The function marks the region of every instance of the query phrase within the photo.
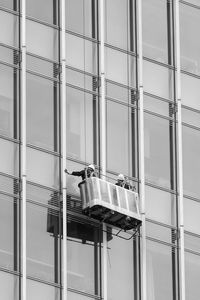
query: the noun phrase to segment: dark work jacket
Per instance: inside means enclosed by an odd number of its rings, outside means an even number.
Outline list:
[[[86,175],[87,173],[87,178],[92,177],[96,177],[96,176],[94,172],[87,169],[84,169],[80,171],[73,171],[71,174],[71,175],[81,177],[83,181],[84,179],[85,181]]]
[[[129,185],[125,183],[126,184],[121,184],[118,182],[114,185],[116,185],[129,190],[130,188],[130,186]]]

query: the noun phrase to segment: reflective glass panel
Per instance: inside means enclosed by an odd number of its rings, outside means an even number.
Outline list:
[[[106,6],[106,40],[109,44],[117,46],[117,47],[127,49],[128,47],[127,42],[128,44],[128,38],[127,40],[128,34],[128,1],[126,0],[108,0],[105,2]]]
[[[158,185],[164,186],[170,188],[170,162],[169,131],[170,125],[169,121],[158,117],[153,116],[149,114],[145,113],[145,123],[144,121],[145,129],[144,135],[145,143],[145,167],[146,179]]]
[[[1,172],[12,175],[17,176],[19,175],[19,145],[15,143],[2,139],[0,139],[0,172]]]
[[[155,220],[159,222],[171,225],[176,225],[176,199],[174,195],[163,191],[161,190],[146,186],[145,194],[146,196],[146,209],[147,217],[153,220]]]
[[[0,34],[0,42],[14,47],[18,47],[18,17],[10,13],[6,13],[6,12],[0,10],[0,25],[1,29]]]
[[[200,74],[200,59],[199,55],[200,43],[199,39],[195,37],[198,35],[198,29],[200,25],[200,10],[189,6],[188,5],[180,4],[180,31],[181,45],[180,49],[181,53],[181,65],[183,69],[189,72],[197,74]]]
[[[56,61],[58,60],[58,31],[55,29],[44,25],[33,21],[27,20],[27,36],[26,34],[27,42],[27,51],[37,55],[43,57]]]
[[[200,277],[200,256],[198,255],[193,255],[195,254],[185,252],[185,279],[186,287],[185,285],[186,295],[186,299],[192,300],[196,300],[197,299],[197,295],[200,295],[200,287],[198,278]]]
[[[164,245],[147,240],[147,290],[148,300],[173,300],[173,288],[172,284],[173,280],[175,280],[172,276],[172,255],[175,255],[171,248]]]
[[[60,289],[57,288],[46,284],[31,280],[27,279],[27,300],[36,300],[34,299],[41,300],[47,299],[50,300],[59,300],[60,298]]]
[[[112,240],[108,242],[108,299],[122,300],[121,299],[131,300],[134,298],[133,289],[133,272],[134,268],[133,261],[133,243],[132,238],[130,241],[124,240],[118,237],[113,236]]]
[[[95,120],[93,118],[93,111],[95,104],[91,95],[72,88],[67,87],[67,131],[67,149],[68,155],[74,158],[92,162],[93,160],[93,128]]]
[[[173,106],[173,103],[169,103],[153,97],[151,97],[148,95],[144,95],[144,109],[151,111],[156,113],[167,117],[171,117],[172,116],[172,112],[170,115],[170,111],[169,108]]]
[[[13,275],[5,272],[0,272],[0,285],[1,295],[2,299],[7,300],[14,300],[12,299],[18,300],[19,298],[19,280],[18,276]]]
[[[15,3],[18,1],[16,0],[12,1],[14,0],[0,0],[0,6],[2,6],[10,9],[14,9],[14,5],[17,5],[12,3],[14,2]]]
[[[200,162],[199,158],[200,148],[200,132],[197,130],[195,130],[185,126],[183,126],[183,131],[182,129],[183,135],[183,176],[184,192],[185,194],[200,198],[199,173],[200,173]]]
[[[111,101],[107,101],[107,169],[128,175],[132,172],[131,167],[131,158],[129,153],[131,145],[131,129],[130,124],[131,116],[131,112],[129,108],[123,105],[121,105]]]
[[[66,60],[68,65],[76,68],[79,69],[95,74],[97,73],[97,62],[96,64],[97,58],[97,48],[96,43],[91,42],[79,37],[67,33],[66,36]]]
[[[173,99],[173,71],[163,66],[158,65],[144,60],[143,67],[144,65],[144,89],[145,91],[158,96],[169,99]]]
[[[182,107],[182,122],[185,123],[198,127],[200,127],[200,112],[198,112]]]
[[[14,224],[14,200],[10,197],[0,194],[0,265],[9,269],[13,269],[14,249],[14,232],[13,228]]]
[[[54,156],[50,154],[33,149],[29,148],[27,148],[27,176],[28,180],[48,187],[53,187],[51,188],[57,189],[59,185],[59,173],[58,175],[59,162],[58,157]]]
[[[94,25],[92,22],[92,18],[95,19],[95,9],[96,1],[94,0],[67,0],[66,3],[66,26],[68,30],[76,32],[81,34],[84,35],[95,38],[95,30]]]
[[[12,137],[13,137],[14,133],[14,99],[13,93],[14,87],[14,81],[17,86],[17,83],[16,72],[14,76],[14,69],[7,67],[3,65],[0,65],[0,134],[5,135]],[[16,103],[18,99],[15,99]],[[15,75],[15,80],[14,78]]]
[[[56,7],[55,3],[59,1],[51,0],[27,0],[27,15],[30,16],[31,16],[37,19],[40,19],[49,23],[53,23],[56,24]]]
[[[28,203],[27,206],[27,272],[30,276],[43,279],[50,282],[54,282],[55,278],[55,270],[58,269],[58,260],[57,262],[57,266],[55,265],[56,263],[55,255],[59,253],[58,244],[58,236],[52,234],[47,231],[48,219],[48,209],[35,205]],[[51,209],[52,215],[56,215],[56,213]]]
[[[200,217],[199,219],[200,213],[200,203],[196,201],[191,200],[186,198],[184,198],[184,222],[185,230],[199,234],[200,234]]]
[[[187,106],[200,110],[200,104],[199,100],[200,94],[200,79],[190,76],[183,74],[181,76],[181,80],[182,98],[182,103]]]
[[[128,79],[127,54],[123,53],[124,52],[117,51],[113,49],[106,47],[105,54],[106,64],[106,78],[126,85],[128,84]]]
[[[57,92],[58,88],[57,84],[51,81],[33,75],[27,74],[27,139],[28,143],[34,144],[42,148],[46,148],[52,150],[58,150],[58,136],[57,127],[58,129],[57,118],[58,105]]]
[[[68,257],[68,283],[69,287],[92,294],[98,294],[98,287],[95,288],[95,284],[100,284],[95,282],[96,279],[98,282],[98,266],[96,266],[96,262],[98,265],[98,255],[99,247],[97,243],[98,241],[98,230],[95,237],[94,228],[90,225],[84,226],[84,224],[77,223],[71,220],[68,225],[68,249],[67,253]],[[96,238],[96,243],[91,242]],[[95,263],[95,258],[97,260]]]
[[[142,0],[143,10],[143,55],[168,64],[168,53],[167,48],[168,44],[167,37],[167,11],[168,13],[166,1],[154,0]]]

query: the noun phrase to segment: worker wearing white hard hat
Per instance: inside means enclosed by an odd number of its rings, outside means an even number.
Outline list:
[[[70,175],[77,176],[82,178],[82,183],[86,178],[95,177],[96,177],[95,170],[95,166],[93,164],[89,164],[91,165],[87,165],[89,166],[80,171],[74,171],[70,173],[66,168],[65,171],[65,172]],[[80,186],[80,183],[79,184]]]

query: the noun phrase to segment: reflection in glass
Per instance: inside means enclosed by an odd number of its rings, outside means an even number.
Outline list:
[[[199,255],[195,255],[191,253],[185,252],[185,278],[186,288],[185,286],[186,294],[186,299],[191,300],[196,300],[198,296],[196,295],[200,295],[200,287],[198,278],[200,277],[200,259]]]
[[[49,149],[54,151],[58,136],[58,132],[54,132],[55,129],[59,127],[54,123],[57,121],[56,108],[58,109],[58,103],[56,97],[55,90],[57,86],[51,81],[33,75],[27,74],[27,137],[28,143],[34,144],[40,147]]]
[[[172,248],[164,245],[147,240],[147,290],[148,300],[173,300],[173,283],[175,279],[172,276],[172,257],[173,253]]]
[[[144,121],[145,129],[144,135],[145,143],[145,166],[146,170],[145,171],[147,180],[155,184],[170,188],[170,158],[169,135],[169,121],[158,117],[153,116],[149,114],[145,113],[145,123]]]
[[[181,45],[180,49],[181,53],[181,65],[183,69],[189,72],[194,73],[199,75],[200,73],[200,60],[199,56],[200,42],[198,38],[195,37],[198,35],[198,29],[200,25],[200,10],[181,3],[180,6],[180,31]]]
[[[143,10],[143,46],[144,56],[149,57],[161,62],[168,63],[168,51],[167,46],[168,48],[167,31],[167,8],[166,1],[154,0],[142,0]]]
[[[28,279],[27,282],[27,300],[36,300],[34,299],[41,300],[47,300],[45,299],[52,300],[60,300],[60,289],[56,288],[57,287],[51,286],[46,284],[31,280]]]
[[[199,155],[200,151],[200,132],[191,128],[184,126],[182,130],[183,134],[183,184],[184,192],[186,195],[190,195],[195,197],[200,198],[200,187],[199,183],[200,165]]]
[[[75,89],[67,87],[67,94],[66,98],[67,100],[67,142],[68,140],[67,149],[68,155],[77,159],[84,161],[93,162],[93,120],[93,104],[92,97],[90,94],[84,93]]]
[[[44,25],[33,21],[27,20],[27,51],[42,57],[44,57],[54,61],[58,61],[58,31],[55,29]]]
[[[128,43],[127,39],[128,33],[127,22],[128,24],[127,18],[128,20],[128,0],[108,0],[104,3],[106,3],[106,38],[107,36],[106,42],[112,45],[116,46],[120,48],[127,49],[128,47],[127,43]]]

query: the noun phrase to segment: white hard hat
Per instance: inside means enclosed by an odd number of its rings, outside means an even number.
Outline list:
[[[123,174],[119,174],[118,176],[118,180],[122,181],[126,180],[125,179]]]
[[[94,172],[95,168],[93,164],[92,164],[91,164],[87,167],[93,170]]]

